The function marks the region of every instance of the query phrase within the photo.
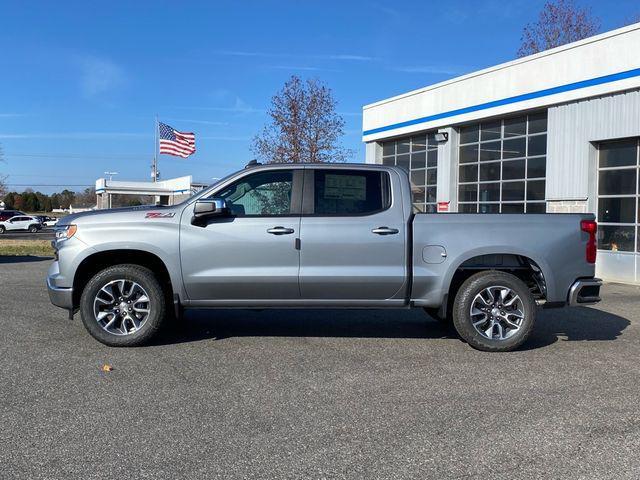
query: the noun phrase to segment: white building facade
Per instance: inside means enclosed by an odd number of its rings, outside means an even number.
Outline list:
[[[414,193],[414,204],[418,210],[432,212],[442,211],[476,213],[553,213],[594,212],[599,222],[597,274],[609,280],[640,284],[640,23],[374,103],[363,107],[363,139],[366,144],[366,162],[400,165],[410,170]]]

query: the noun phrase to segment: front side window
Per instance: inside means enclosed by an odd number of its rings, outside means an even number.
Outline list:
[[[315,170],[314,183],[314,214],[319,215],[365,215],[384,210],[390,205],[388,182],[388,176],[387,172],[335,169],[337,170]]]
[[[291,213],[291,200],[293,177],[293,171],[278,170],[274,171],[266,171],[248,175],[238,180],[215,195],[216,198],[223,198],[234,216],[272,216],[287,215]]]

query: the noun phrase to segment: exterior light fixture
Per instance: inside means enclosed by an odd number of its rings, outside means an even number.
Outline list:
[[[448,141],[448,133],[446,132],[437,132],[434,136],[436,142],[443,143]]]

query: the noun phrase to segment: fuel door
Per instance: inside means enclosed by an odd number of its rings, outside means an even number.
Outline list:
[[[437,245],[429,245],[424,248],[422,254],[424,262],[428,264],[436,264],[443,263],[447,256],[446,250],[443,246]]]

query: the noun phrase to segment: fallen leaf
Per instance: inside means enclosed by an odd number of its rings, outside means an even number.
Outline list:
[[[104,364],[101,369],[104,372],[111,372],[113,369],[112,365]]]

